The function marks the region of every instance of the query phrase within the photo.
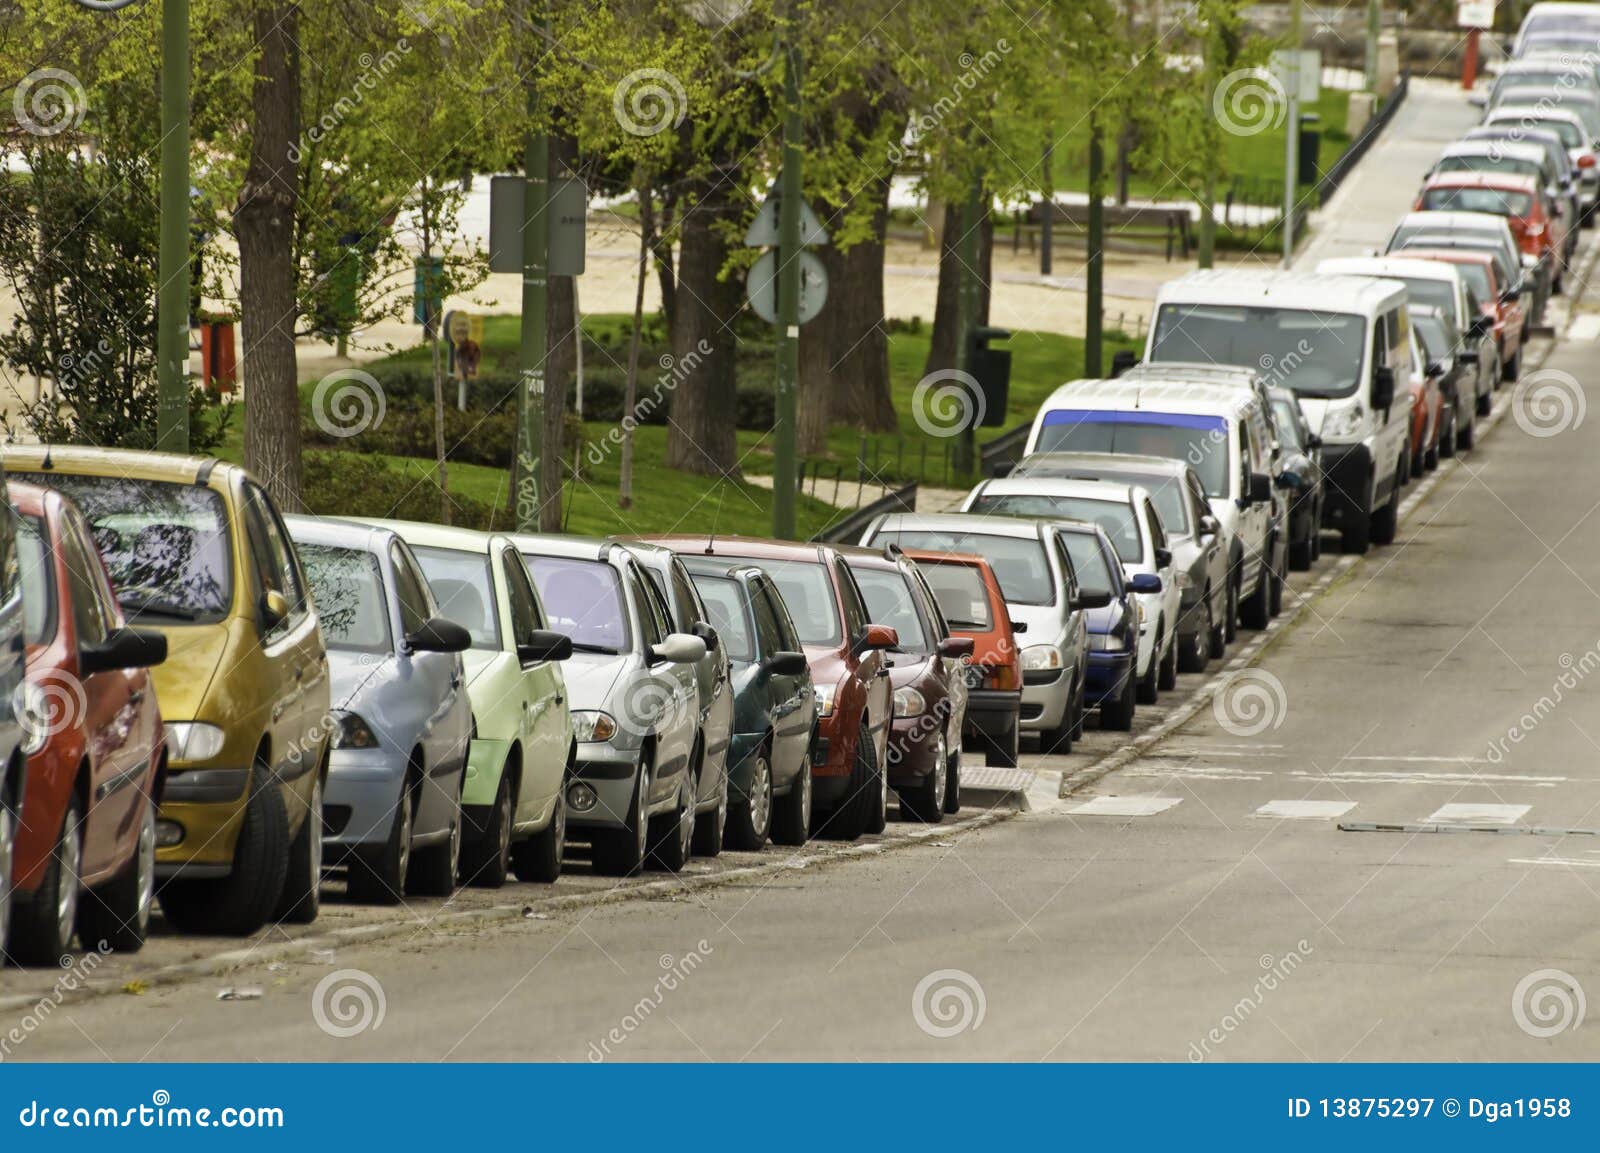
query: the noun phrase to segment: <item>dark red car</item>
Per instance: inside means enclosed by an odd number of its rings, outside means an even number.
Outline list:
[[[1493,321],[1495,338],[1500,352],[1503,380],[1516,381],[1520,373],[1522,341],[1525,319],[1519,296],[1510,285],[1503,285],[1499,281],[1493,256],[1486,252],[1453,248],[1435,249],[1404,249],[1401,254],[1409,258],[1427,259],[1452,264],[1460,268],[1484,315]]]
[[[7,493],[18,514],[18,556],[22,579],[26,667],[22,716],[28,757],[14,864],[16,889],[7,953],[20,963],[57,964],[76,933],[85,948],[139,949],[144,942],[154,897],[157,812],[165,760],[165,733],[147,668],[165,660],[168,643],[162,633],[127,627],[86,520],[69,499],[55,491],[12,481]]]
[[[963,658],[972,658],[974,640],[951,635],[931,588],[915,563],[893,544],[883,551],[858,548],[840,549],[864,596],[871,621],[895,629],[899,644],[891,651],[892,721],[887,760],[889,787],[898,794],[903,815],[927,823],[937,823],[960,808],[960,758],[968,692]]]
[[[839,550],[831,546],[723,536],[712,538],[678,536],[649,538],[687,556],[691,554],[748,560],[764,570],[779,590],[793,620],[811,670],[818,714],[817,728],[812,740],[809,781],[813,806],[827,812],[810,823],[813,831],[846,840],[882,831],[887,822],[888,774],[884,771],[892,709],[892,690],[886,653],[899,643],[894,629],[872,624],[860,589]]]

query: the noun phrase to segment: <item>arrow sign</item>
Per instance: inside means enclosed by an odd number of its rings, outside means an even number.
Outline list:
[[[775,188],[766,199],[743,239],[747,247],[775,247],[781,244],[779,223],[781,195]],[[801,203],[800,243],[803,248],[828,244],[828,235],[811,207],[803,199]]]

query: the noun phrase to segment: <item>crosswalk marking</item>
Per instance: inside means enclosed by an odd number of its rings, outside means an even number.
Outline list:
[[[1316,800],[1273,800],[1263,805],[1255,811],[1254,816],[1266,818],[1309,820],[1331,820],[1343,816],[1356,806],[1356,802]]]
[[[1569,779],[1563,776],[1540,776],[1470,772],[1454,773],[1395,770],[1346,770],[1332,769],[1327,771],[1292,770],[1287,776],[1310,781],[1356,784],[1391,784],[1465,786],[1471,785],[1488,786],[1511,784],[1535,788],[1553,788]]]
[[[1179,804],[1183,798],[1148,795],[1129,795],[1125,796],[1098,796],[1067,811],[1075,815],[1139,817],[1158,814]]]
[[[1595,868],[1600,868],[1600,860],[1578,858],[1556,857],[1542,857],[1538,858],[1509,858],[1507,863],[1531,865]]]
[[[1510,804],[1450,803],[1441,806],[1429,816],[1423,819],[1424,823],[1513,824],[1529,812],[1531,806]]]
[[[1580,316],[1573,321],[1568,331],[1569,339],[1575,341],[1594,341],[1600,338],[1600,315],[1586,314]]]

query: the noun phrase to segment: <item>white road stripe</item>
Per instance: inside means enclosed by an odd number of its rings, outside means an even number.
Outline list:
[[[1148,795],[1131,795],[1127,796],[1098,796],[1087,802],[1071,808],[1067,811],[1075,815],[1136,817],[1151,816],[1165,811],[1181,803],[1183,798]]]
[[[1423,823],[1514,824],[1531,810],[1529,805],[1468,803],[1450,803],[1442,806],[1423,819]]]
[[[1309,800],[1272,800],[1255,811],[1254,816],[1273,819],[1328,820],[1337,819],[1356,807],[1356,802]]]
[[[1569,339],[1575,341],[1586,341],[1590,342],[1600,339],[1600,315],[1594,314],[1583,314],[1573,321],[1567,333]]]
[[[1509,858],[1507,863],[1530,865],[1547,865],[1571,867],[1600,868],[1600,860],[1557,857],[1543,857],[1539,858]]]
[[[1383,783],[1401,782],[1422,784],[1509,783],[1537,786],[1548,786],[1567,782],[1569,778],[1563,776],[1496,774],[1472,772],[1448,773],[1396,770],[1392,771],[1342,770],[1333,769],[1326,772],[1295,770],[1287,774],[1293,777],[1321,780],[1343,779],[1356,781],[1371,780]]]

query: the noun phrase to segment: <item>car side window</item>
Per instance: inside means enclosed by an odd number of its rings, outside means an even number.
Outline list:
[[[750,588],[751,602],[761,654],[766,656],[785,649],[781,626],[775,613],[768,588],[764,583],[755,583]]]
[[[703,605],[694,588],[681,562],[674,558],[670,567],[671,576],[672,600],[682,629],[687,632],[697,621],[704,620],[706,614]]]
[[[396,543],[391,545],[390,554],[400,612],[402,631],[408,636],[414,633],[437,612],[428,591],[428,587],[408,551]]]
[[[762,586],[771,611],[778,625],[780,651],[802,651],[803,645],[786,603],[778,588],[768,580],[763,579]]]
[[[637,567],[630,564],[627,570],[627,581],[639,620],[644,645],[653,646],[661,643],[665,635],[665,629],[660,610],[656,603],[654,591],[647,578],[643,577]]]
[[[1059,534],[1052,533],[1051,535],[1063,578],[1064,583],[1069,600],[1078,597],[1078,582],[1073,564],[1062,540]]]
[[[540,617],[537,599],[524,561],[514,549],[506,548],[501,558],[507,590],[507,607],[511,617],[512,633],[516,644],[520,645],[532,643],[532,634],[540,628]]]
[[[106,639],[108,626],[97,584],[104,579],[99,570],[99,561],[86,551],[81,535],[71,521],[63,522],[59,545],[67,567],[72,600],[72,610],[77,640],[80,645],[98,645]]]
[[[250,512],[247,522],[252,548],[257,560],[264,591],[277,591],[285,598],[290,610],[289,621],[297,620],[305,608],[304,586],[288,536],[265,491],[252,484],[246,484],[246,490]]]
[[[1167,537],[1159,513],[1151,502],[1147,498],[1144,502],[1144,512],[1145,518],[1150,526],[1152,541],[1152,548],[1157,549],[1163,549],[1168,547]]]
[[[924,618],[929,622],[932,634],[936,641],[942,641],[950,635],[944,616],[938,605],[938,601],[920,568],[911,568],[909,572],[913,589],[919,594],[923,606],[922,610]]]

